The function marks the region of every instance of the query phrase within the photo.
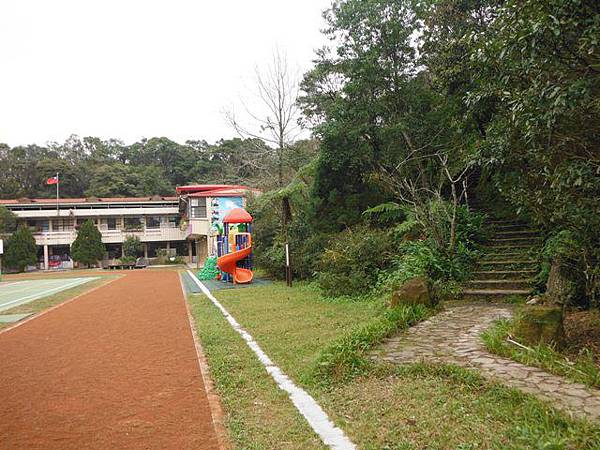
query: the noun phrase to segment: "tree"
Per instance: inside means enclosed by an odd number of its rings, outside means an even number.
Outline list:
[[[0,204],[0,235],[8,233],[15,231],[17,222],[17,218],[14,213],[4,206]]]
[[[74,260],[86,265],[89,266],[96,263],[104,257],[105,252],[105,248],[102,242],[102,236],[100,232],[96,227],[93,221],[90,219],[83,223],[78,231],[77,236],[71,247],[71,254]]]
[[[273,53],[272,64],[264,71],[256,70],[257,97],[264,111],[251,111],[246,107],[246,112],[252,125],[244,125],[236,117],[233,111],[227,112],[227,118],[235,130],[244,138],[259,139],[275,147],[277,182],[277,187],[284,187],[284,166],[285,154],[289,147],[298,136],[299,107],[297,102],[299,89],[299,82],[290,68],[285,54],[278,50]],[[260,153],[264,153],[264,146],[257,146],[256,150]],[[254,158],[258,165],[260,158]]]
[[[572,1],[568,0],[509,0],[496,10],[494,19],[484,31],[466,36],[471,44],[470,57],[477,86],[465,99],[470,108],[494,101],[494,114],[487,128],[486,139],[481,152],[482,163],[494,174],[492,178],[498,189],[514,208],[529,215],[535,223],[556,235],[562,231],[578,238],[568,240],[574,247],[569,253],[573,260],[567,272],[584,288],[586,298],[578,301],[594,304],[600,296],[600,177],[600,54],[597,42],[600,34],[600,3],[593,0]]]
[[[131,235],[126,237],[123,244],[123,252],[126,257],[135,258],[142,252],[143,246],[139,238],[136,236]]]
[[[34,265],[37,261],[37,253],[35,240],[29,228],[24,226],[17,229],[9,238],[7,242],[5,256],[5,262],[8,267],[18,270],[20,272],[24,271],[27,266]]]

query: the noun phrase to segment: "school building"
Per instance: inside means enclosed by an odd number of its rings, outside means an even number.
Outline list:
[[[137,236],[143,244],[143,256],[152,261],[159,249],[168,249],[173,256],[180,256],[190,263],[197,262],[202,264],[205,258],[216,253],[217,225],[229,210],[238,207],[245,207],[248,195],[257,192],[242,185],[194,185],[178,187],[175,196],[158,196],[138,198],[63,198],[31,199],[27,198],[0,200],[0,204],[8,208],[17,216],[19,225],[26,225],[32,230],[38,249],[38,269],[73,268],[73,262],[70,257],[70,247],[76,237],[79,226],[86,220],[92,219],[102,235],[102,240],[106,248],[105,259],[120,258],[123,253],[123,243],[128,236]]]

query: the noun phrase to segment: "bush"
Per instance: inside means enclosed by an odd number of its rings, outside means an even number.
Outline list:
[[[17,231],[10,236],[6,245],[5,262],[7,266],[20,272],[24,271],[28,265],[34,265],[37,261],[37,253],[35,240],[29,228],[27,227],[20,227]]]
[[[397,253],[393,258],[389,269],[378,274],[377,289],[380,294],[388,294],[409,279],[421,276],[427,276],[431,281],[431,286],[434,296],[439,300],[457,294],[459,290],[458,283],[468,278],[471,267],[477,256],[476,246],[487,238],[483,225],[485,215],[471,212],[465,207],[458,207],[456,234],[457,239],[455,251],[450,253],[446,247],[441,247],[434,239],[428,238],[413,241],[415,234],[415,222],[409,219],[395,228],[393,232],[396,243]],[[443,225],[444,215],[439,217],[440,225]],[[442,234],[446,234],[441,226]]]
[[[170,250],[164,249],[157,249],[157,260],[158,264],[171,264],[176,265],[181,264],[185,264],[184,260],[181,256],[173,255]]]
[[[124,256],[119,259],[119,262],[122,264],[133,264],[135,263],[137,258],[129,256]]]
[[[359,226],[352,229],[348,229],[331,237],[329,241],[329,245],[321,257],[320,272],[318,276],[319,284],[326,294],[335,297],[345,295],[354,295],[370,291],[377,280],[378,274],[387,268],[391,261],[394,248],[393,241],[389,232],[371,229],[365,226]]]
[[[77,237],[71,246],[71,254],[74,260],[89,266],[96,263],[103,258],[106,250],[102,241],[102,235],[90,218],[81,226],[77,233]]]
[[[137,236],[127,236],[123,244],[123,252],[125,256],[130,257],[137,258],[143,251],[143,245],[140,240]]]
[[[281,211],[270,203],[254,205],[253,214],[255,219],[254,236],[254,254],[256,265],[262,268],[273,278],[282,279],[285,275],[285,239],[280,230]],[[314,277],[319,268],[320,259],[328,236],[317,232],[310,227],[308,218],[303,208],[305,204],[300,204],[292,219],[288,225],[287,230],[293,277],[300,279],[309,279]]]

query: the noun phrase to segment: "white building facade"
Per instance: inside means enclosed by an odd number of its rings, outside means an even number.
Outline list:
[[[248,189],[242,186],[214,185],[196,185],[177,188],[177,196],[169,197],[158,196],[139,198],[101,198],[55,199],[23,199],[0,200],[0,204],[6,207],[16,215],[20,226],[26,225],[31,229],[38,248],[38,269],[72,268],[73,263],[70,257],[70,247],[77,235],[77,230],[82,223],[91,219],[100,231],[106,248],[105,260],[123,256],[123,243],[128,236],[137,236],[143,244],[143,251],[140,255],[152,260],[161,249],[168,249],[170,254],[179,256],[188,262],[196,262],[202,264],[205,258],[212,253],[212,236],[216,234],[211,222],[216,210],[210,205],[220,202],[216,198],[236,198],[235,203],[245,206]]]

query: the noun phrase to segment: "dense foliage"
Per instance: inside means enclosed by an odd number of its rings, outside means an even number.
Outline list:
[[[205,141],[190,141],[180,144],[164,137],[147,139],[128,145],[114,139],[104,140],[93,137],[80,138],[74,135],[62,144],[52,143],[45,146],[30,145],[11,148],[4,144],[0,144],[0,198],[41,197],[50,197],[56,194],[44,182],[59,171],[61,197],[91,197],[173,195],[175,186],[193,183],[247,183],[268,189],[274,187],[274,179],[268,175],[275,165],[274,151],[259,140],[233,138],[210,145]],[[311,141],[299,141],[288,149],[283,162],[286,178],[306,156],[316,151]]]
[[[71,254],[74,260],[88,266],[95,264],[104,257],[105,249],[104,245],[102,242],[102,235],[95,225],[93,221],[90,219],[84,222],[79,229],[76,238],[71,246]]]
[[[17,221],[16,215],[9,210],[9,209],[2,205],[0,205],[0,235],[11,232],[15,231],[16,227]]]
[[[143,254],[143,245],[139,238],[135,235],[131,235],[126,237],[123,243],[123,253],[125,257],[132,258],[137,258],[141,254]]]
[[[22,272],[29,266],[35,265],[37,261],[37,252],[34,238],[29,227],[20,227],[7,239],[4,257],[4,261],[7,267]]]

